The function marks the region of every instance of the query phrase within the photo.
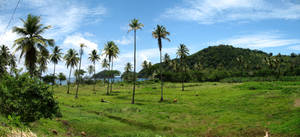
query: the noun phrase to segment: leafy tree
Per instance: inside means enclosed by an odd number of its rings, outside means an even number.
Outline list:
[[[104,49],[104,53],[106,56],[107,58],[108,56],[110,67],[109,66],[111,72],[113,69],[113,59],[118,57],[119,51],[119,49],[117,45],[112,41],[108,41],[105,45]],[[110,86],[110,92],[112,92],[112,86],[114,79],[112,79],[108,84],[107,90],[109,90],[109,84]],[[108,91],[107,93],[109,93]]]
[[[171,60],[169,54],[167,53],[165,53],[164,58],[164,63],[168,66]]]
[[[180,43],[179,49],[178,47],[177,53],[176,53],[180,60],[181,67],[182,73],[183,71],[182,76],[182,91],[184,91],[184,84],[186,72],[186,67],[185,67],[186,65],[185,60],[189,53],[189,51],[187,47],[185,46],[187,45],[181,44]]]
[[[53,52],[50,56],[50,60],[54,65],[54,69],[53,76],[55,76],[55,72],[56,64],[58,64],[58,63],[61,59],[62,55],[61,50],[63,49],[61,49],[57,46],[55,46],[53,50]],[[52,90],[53,92],[53,87],[55,84],[55,79],[52,84]]]
[[[62,85],[62,81],[66,80],[66,76],[62,73],[59,73],[58,78],[60,82],[60,85]]]
[[[133,29],[134,33],[134,74],[133,78],[134,76],[133,91],[132,99],[131,103],[134,104],[135,100],[134,99],[135,95],[136,79],[136,30],[143,29],[141,28],[145,26],[143,24],[138,21],[140,20],[134,19],[132,20],[131,21],[129,25],[130,28],[129,31],[132,31]]]
[[[78,54],[74,49],[69,49],[67,52],[67,54],[65,54],[64,59],[66,62],[67,68],[71,67],[70,68],[69,76],[68,85],[67,94],[69,94],[70,78],[72,70],[72,68],[73,68],[77,65],[79,61]]]
[[[161,87],[161,97],[160,101],[163,101],[163,86],[162,71],[162,52],[161,54],[162,48],[162,39],[164,39],[168,41],[170,41],[170,40],[167,36],[171,34],[166,30],[167,29],[163,26],[159,25],[157,25],[157,28],[152,32],[152,36],[156,39],[158,40],[158,44],[160,53],[160,71]]]
[[[81,70],[81,62],[83,53],[83,48],[86,47],[83,43],[81,44],[80,45],[80,51],[79,52],[80,56],[79,63],[79,68],[78,66],[79,70]],[[81,71],[79,72],[78,70],[77,73],[78,72],[76,76],[77,76],[77,85],[75,98],[78,98],[78,93],[79,85],[81,78],[80,78]],[[75,70],[75,75],[76,73],[76,72]]]
[[[31,76],[33,76],[36,69],[36,65],[38,54],[39,52],[43,50],[47,50],[46,46],[54,46],[54,40],[52,39],[48,39],[44,38],[41,34],[43,34],[46,30],[50,28],[50,26],[45,26],[45,27],[41,24],[40,23],[40,17],[29,14],[26,20],[20,19],[23,23],[23,27],[14,27],[12,31],[22,36],[14,41],[14,43],[13,47],[17,46],[15,51],[21,51],[20,58],[24,56],[25,54],[25,65]]]
[[[126,62],[125,69],[124,67],[125,72],[129,72],[132,71],[132,65],[129,61],[127,64]]]
[[[94,50],[89,54],[89,56],[90,54],[89,59],[93,64],[94,66],[93,71],[95,76],[95,71],[96,70],[95,65],[96,62],[100,60],[100,56],[98,54],[96,50]],[[95,93],[95,88],[96,82],[95,77],[94,78],[94,87],[93,88],[95,94],[96,92]]]
[[[87,69],[87,71],[89,74],[90,76],[93,72],[94,74],[94,66],[93,65],[89,65]],[[91,77],[92,77],[92,76],[91,75]]]

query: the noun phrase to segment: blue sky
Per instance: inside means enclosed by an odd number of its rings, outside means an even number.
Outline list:
[[[237,47],[256,49],[274,53],[289,54],[293,52],[300,53],[300,0],[150,0],[107,0],[103,1],[95,0],[21,0],[20,4],[8,29],[5,29],[17,0],[0,0],[0,44],[5,44],[10,47],[18,36],[10,31],[12,27],[21,25],[19,18],[24,18],[30,13],[36,15],[41,16],[43,24],[52,26],[52,28],[43,35],[48,38],[52,38],[56,40],[56,45],[60,46],[64,52],[70,48],[79,49],[79,43],[84,43],[88,46],[83,59],[83,68],[87,68],[90,63],[87,58],[88,53],[93,49],[101,50],[106,42],[112,40],[116,42],[120,49],[120,54],[114,65],[116,69],[123,71],[124,67],[127,62],[133,62],[133,33],[128,33],[128,24],[131,19],[136,18],[140,20],[145,26],[143,29],[137,32],[137,66],[139,71],[141,68],[141,63],[146,60],[156,63],[159,61],[159,52],[156,40],[152,38],[151,32],[155,28],[156,24],[164,25],[171,34],[170,36],[171,42],[163,41],[163,52],[170,54],[172,58],[176,57],[176,50],[180,43],[186,44],[192,53],[207,47],[220,44],[230,44]],[[58,72],[62,72],[66,74],[69,72],[62,61],[57,67]],[[51,62],[48,67],[48,74],[53,71]],[[98,62],[97,71],[103,70]],[[19,64],[24,64],[21,59]]]

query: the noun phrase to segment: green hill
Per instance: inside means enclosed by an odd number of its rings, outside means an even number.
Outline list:
[[[186,69],[186,81],[218,81],[223,78],[229,77],[250,76],[266,76],[289,75],[297,75],[300,73],[299,68],[300,64],[300,56],[295,54],[291,54],[291,56],[285,55],[280,55],[273,56],[271,53],[269,54],[259,50],[254,50],[241,48],[237,48],[230,45],[220,45],[218,46],[211,46],[201,50],[189,56],[185,59]],[[167,81],[176,81],[181,78],[179,73],[181,68],[180,63],[178,59],[173,59],[168,62],[163,62],[163,69],[164,79]],[[159,64],[155,64],[148,69],[142,69],[139,73],[139,77],[149,77],[153,75],[157,77],[159,66]]]

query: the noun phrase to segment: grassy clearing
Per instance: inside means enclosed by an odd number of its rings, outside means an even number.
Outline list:
[[[269,130],[272,136],[300,136],[300,108],[294,105],[295,100],[300,98],[300,82],[248,82],[243,84],[213,83],[190,83],[186,84],[186,91],[181,92],[181,84],[169,83],[165,84],[165,102],[159,102],[160,97],[159,84],[153,83],[141,84],[137,86],[136,104],[130,104],[132,87],[130,84],[124,84],[120,83],[114,85],[112,95],[106,96],[106,90],[100,82],[96,87],[97,93],[93,94],[93,85],[84,85],[80,87],[79,95],[79,99],[74,99],[75,85],[71,90],[71,94],[66,94],[66,86],[55,87],[55,95],[60,104],[63,117],[59,119],[42,119],[29,125],[30,129],[39,136],[80,136],[84,131],[87,136],[126,136],[130,137],[135,136],[151,137],[156,136],[242,136],[264,136],[264,131]],[[102,97],[107,102],[101,102]],[[177,98],[176,104],[172,101]]]

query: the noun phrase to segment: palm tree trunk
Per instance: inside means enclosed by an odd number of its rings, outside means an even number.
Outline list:
[[[109,91],[110,83],[111,79],[110,81],[110,74],[111,70],[110,72],[111,66],[111,61],[109,61],[109,75],[108,80],[107,91],[107,95],[109,95]]]
[[[70,67],[69,78],[68,83],[68,87],[67,94],[69,94],[70,81],[71,71],[72,71],[72,67]]]
[[[94,63],[94,84],[93,91],[94,89],[94,94],[96,94],[95,88],[96,84],[95,73],[95,61]]]
[[[110,87],[110,93],[112,93],[112,86],[114,82],[114,74],[112,72],[111,74],[112,78],[111,76],[112,79]],[[113,59],[112,57],[111,64],[111,73],[113,70]]]
[[[134,30],[134,79],[133,92],[131,105],[132,104],[136,103],[135,102],[135,94],[136,80],[136,30]]]
[[[161,86],[161,97],[160,101],[163,101],[163,85],[162,72],[162,54],[160,49],[160,72]]]
[[[54,68],[53,77],[52,90],[53,92],[53,88],[55,83],[55,62],[54,64]]]
[[[80,51],[80,57],[79,68],[78,73],[80,73],[76,75],[78,75],[77,78],[78,76],[77,85],[75,98],[78,98],[78,92],[80,80],[80,76],[81,64],[82,57],[82,53]]]

